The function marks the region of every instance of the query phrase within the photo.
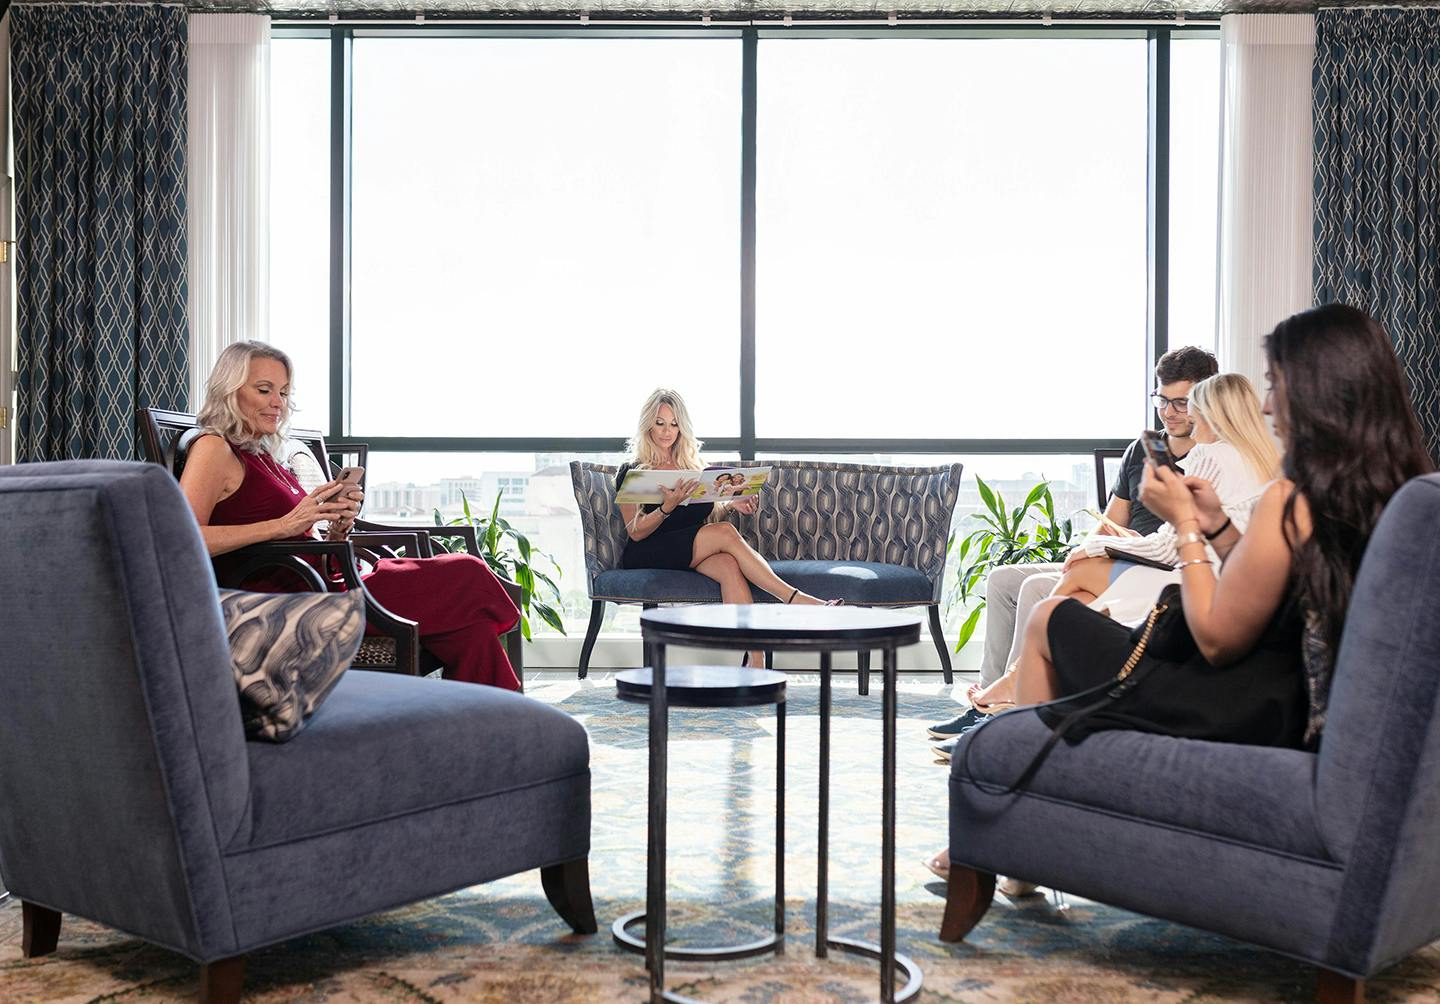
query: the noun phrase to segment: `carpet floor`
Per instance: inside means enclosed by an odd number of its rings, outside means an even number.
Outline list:
[[[255,952],[249,957],[245,998],[258,1004],[314,1002],[635,1002],[645,999],[642,959],[616,947],[607,929],[615,917],[644,904],[646,709],[614,700],[612,680],[602,675],[585,681],[542,679],[527,691],[583,720],[591,735],[593,776],[592,884],[601,934],[575,937],[548,908],[535,872],[511,877]],[[1267,952],[1193,930],[1072,897],[1035,896],[1013,901],[1001,897],[965,943],[947,946],[937,940],[944,890],[920,862],[945,842],[946,769],[933,764],[923,726],[953,708],[940,685],[926,682],[901,686],[897,893],[900,948],[924,968],[924,1002],[1309,1002],[1314,996],[1314,970]],[[670,748],[669,915],[673,943],[734,943],[763,935],[771,920],[774,868],[774,708],[672,711]],[[817,682],[794,674],[788,691],[786,795],[787,955],[732,963],[668,963],[669,988],[714,1004],[847,1004],[875,999],[875,964],[842,956],[818,962],[811,948],[815,855]],[[0,1003],[194,1000],[196,968],[188,960],[98,925],[66,916],[57,953],[31,962],[20,958],[20,911],[13,901],[0,908]],[[879,695],[856,696],[852,676],[837,686],[832,727],[831,933],[877,941],[879,881]],[[1369,983],[1370,1002],[1440,1002],[1440,944],[1436,942]]]

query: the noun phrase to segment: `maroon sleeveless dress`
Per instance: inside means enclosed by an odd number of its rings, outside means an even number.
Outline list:
[[[366,589],[381,606],[418,624],[421,644],[442,663],[444,678],[519,690],[519,683],[499,638],[518,624],[519,612],[483,559],[464,554],[449,554],[423,559],[381,559],[373,570],[361,576]],[[237,492],[215,504],[209,522],[213,525],[244,525],[279,518],[289,513],[307,494],[293,475],[267,454],[253,454],[229,444],[246,471]],[[260,591],[290,591],[297,588],[276,575],[245,584]],[[216,556],[217,570],[226,569],[226,555]]]

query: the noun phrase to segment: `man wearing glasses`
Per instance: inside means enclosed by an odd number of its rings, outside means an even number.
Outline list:
[[[1058,564],[1000,566],[989,573],[986,590],[985,647],[979,679],[982,687],[996,680],[1017,657],[1016,623],[1023,623],[1033,605],[1050,594],[1060,578],[1062,566]],[[1171,452],[1179,460],[1193,448],[1194,420],[1189,408],[1189,392],[1195,384],[1219,372],[1216,356],[1199,347],[1185,346],[1164,353],[1154,369],[1157,388],[1151,398],[1164,427]],[[1139,535],[1156,532],[1163,522],[1137,500],[1146,456],[1137,438],[1126,448],[1104,512],[1109,519]],[[969,712],[930,728],[932,738],[951,738],[977,719]],[[1099,533],[1115,533],[1102,523]]]
[[[1155,367],[1157,390],[1151,395],[1156,411],[1164,426],[1170,450],[1177,459],[1183,458],[1193,446],[1194,419],[1189,412],[1189,392],[1195,384],[1218,373],[1218,362],[1210,352],[1194,346],[1187,346],[1164,353]],[[1128,446],[1122,458],[1120,471],[1110,489],[1111,497],[1104,511],[1107,517],[1141,535],[1147,535],[1159,529],[1162,521],[1145,508],[1137,499],[1146,457],[1137,438]],[[1102,525],[1099,532],[1112,532]]]

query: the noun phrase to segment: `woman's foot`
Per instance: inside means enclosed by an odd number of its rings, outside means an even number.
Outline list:
[[[1036,884],[1017,879],[1006,877],[1000,877],[995,888],[1009,898],[1021,898],[1037,894],[1038,888]]]
[[[765,664],[765,653],[762,651],[746,652],[740,664],[742,668],[748,667],[759,668],[764,668]]]
[[[1016,676],[1019,663],[1015,662],[998,679],[986,686],[975,684],[967,688],[966,695],[975,709],[988,713],[1014,706],[1016,693]]]
[[[843,599],[822,600],[809,594],[801,592],[797,586],[785,601],[786,604],[809,605],[836,606],[843,605]]]
[[[950,863],[948,849],[943,850],[925,862],[925,867],[943,881],[948,881]]]

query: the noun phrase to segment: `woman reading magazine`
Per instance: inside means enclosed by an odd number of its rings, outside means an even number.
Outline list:
[[[620,562],[625,569],[694,569],[719,583],[724,603],[745,604],[752,602],[751,584],[785,603],[814,604],[827,603],[783,581],[764,558],[745,541],[727,517],[731,512],[751,514],[758,508],[758,496],[744,496],[707,505],[684,505],[700,482],[693,477],[677,476],[675,483],[661,488],[662,500],[657,505],[619,504],[628,537]],[[631,469],[693,471],[701,469],[700,442],[695,439],[688,411],[680,395],[672,390],[656,389],[642,407],[636,434],[629,444],[630,461],[620,467],[616,479],[617,493]],[[763,652],[747,653],[745,662],[763,665]]]

